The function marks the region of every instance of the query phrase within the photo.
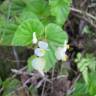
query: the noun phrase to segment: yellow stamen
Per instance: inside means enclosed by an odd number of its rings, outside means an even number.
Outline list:
[[[63,61],[67,61],[68,60],[68,56],[66,55],[64,55]]]
[[[69,44],[68,44],[65,46],[68,50],[70,48]]]

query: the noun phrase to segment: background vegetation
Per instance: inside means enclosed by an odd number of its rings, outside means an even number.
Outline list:
[[[96,71],[96,0],[26,0],[0,0],[0,96],[96,96],[96,75],[95,77]],[[39,51],[37,52],[37,48]]]

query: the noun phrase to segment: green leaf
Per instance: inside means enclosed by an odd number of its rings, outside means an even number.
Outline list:
[[[53,22],[55,18],[52,16],[51,15],[50,8],[48,4],[48,1],[44,0],[30,0],[27,2],[26,0],[22,0],[26,3],[27,6],[24,10],[27,10],[23,12],[25,13],[25,16],[27,14],[27,17],[31,14],[30,13],[28,14],[26,13],[29,13],[27,11],[29,11],[32,13],[36,14],[36,15],[40,20],[41,21],[45,24],[43,25],[50,23],[48,22]],[[24,16],[23,15],[23,17],[24,17]]]
[[[87,90],[87,85],[86,87],[85,83],[81,82],[77,82],[74,87],[75,87],[75,89],[71,96],[89,96]]]
[[[56,24],[51,23],[49,24],[45,27],[45,32],[46,38],[48,41],[49,42],[53,43],[54,46],[60,47],[60,44],[62,46],[63,45],[65,40],[68,41],[68,36],[66,32],[62,30],[62,28]]]
[[[20,87],[21,84],[20,83],[17,79],[13,79],[10,78],[6,79],[3,83],[4,93],[3,91],[3,96],[8,96],[6,95],[11,96],[8,94],[12,94],[10,93],[14,91],[19,87]]]
[[[85,68],[90,64],[88,63],[86,58],[82,59],[78,64],[78,67],[81,72],[82,72],[86,69]]]
[[[53,45],[50,44],[52,43],[48,43],[49,45],[49,49],[46,53],[44,57],[46,61],[46,63],[44,71],[47,72],[52,68],[53,68],[56,63],[56,62],[55,49]]]
[[[48,15],[49,14],[45,11],[48,9],[48,4],[46,0],[29,0],[29,2],[28,2],[25,0],[24,1],[26,2],[28,9],[29,9],[36,14],[40,16],[44,14]]]
[[[66,20],[68,17],[68,15],[70,11],[70,6],[72,1],[70,0],[49,0],[49,4],[51,8],[50,10],[51,10],[52,17],[53,16],[57,17],[56,18],[56,23],[62,25],[63,25]]]
[[[10,15],[12,16],[10,17],[15,16],[21,12],[22,12],[22,9],[25,8],[25,5],[22,1],[24,0],[19,1],[21,0],[11,0],[13,1],[7,0],[8,1],[4,0],[2,4],[0,4],[0,12],[7,16],[9,15],[9,13],[12,13]],[[10,12],[9,12],[9,11],[10,11]]]
[[[37,15],[27,8],[25,8],[20,15],[19,19],[18,17],[18,22],[20,22],[20,23],[25,20],[32,19],[38,19]]]
[[[90,96],[92,96],[96,95],[96,75],[95,77],[96,73],[96,72],[92,72],[90,73],[89,74],[89,84],[88,89]]]
[[[18,28],[16,32],[15,31],[15,35],[12,42],[12,45],[17,46],[25,46],[32,45],[33,32],[37,32],[36,33],[38,40],[43,33],[44,31],[44,26],[43,25],[39,20],[35,19],[30,19],[28,20],[27,20],[22,23],[21,24]]]
[[[28,58],[27,62],[27,66],[28,70],[29,73],[33,71],[32,62],[33,59],[37,57],[33,55],[34,56],[30,56],[32,57]]]
[[[2,31],[1,40],[0,44],[6,46],[10,46],[15,32],[17,28],[17,25],[12,23],[11,21],[10,24],[6,24],[5,26],[7,27],[2,28],[1,31]]]
[[[86,56],[81,58],[79,58],[78,56],[77,61],[79,61],[77,66],[78,66],[79,69],[82,73],[84,71],[87,66],[91,71],[95,72],[93,71],[96,71],[96,58],[91,54],[86,54]]]
[[[87,67],[83,70],[82,74],[85,81],[88,86],[88,79],[89,81],[88,74],[88,68]]]

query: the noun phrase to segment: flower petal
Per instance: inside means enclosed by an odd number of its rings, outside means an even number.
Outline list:
[[[46,51],[45,50],[40,48],[36,48],[34,51],[34,53],[35,55],[40,57],[44,56]]]
[[[66,52],[67,48],[65,47],[61,47],[57,48],[55,55],[56,55],[56,59],[59,60],[66,61],[64,59],[66,55]]]
[[[48,43],[43,41],[39,41],[38,44],[39,47],[43,49],[48,50]]]
[[[33,38],[32,43],[35,44],[38,42],[36,35],[36,32],[33,32]]]
[[[59,60],[61,60],[62,56],[61,52],[62,48],[59,47],[56,51],[55,56],[56,54],[56,59]]]
[[[64,41],[64,46],[62,47],[58,47],[55,54],[58,61],[59,60],[66,61],[68,57],[67,58],[66,52],[69,47],[67,44],[67,41]]]
[[[32,60],[32,64],[33,68],[39,72],[42,76],[44,76],[44,72],[43,72],[45,65],[45,60],[42,58],[36,58]]]

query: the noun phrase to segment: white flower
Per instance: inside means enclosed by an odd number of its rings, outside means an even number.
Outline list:
[[[48,51],[48,43],[43,41],[39,41],[38,43],[38,47],[40,48],[36,48],[34,51],[34,54],[37,56],[41,57],[45,55],[46,51]]]
[[[45,50],[48,50],[48,43],[43,41],[39,41],[38,44],[39,47]]]
[[[60,47],[58,48],[57,48],[56,52],[56,56],[57,60],[63,60],[65,53],[65,49]]]
[[[32,60],[32,64],[33,68],[39,72],[43,77],[44,75],[44,73],[45,61],[43,58],[36,58]]]
[[[32,43],[35,44],[38,42],[36,35],[36,32],[33,32],[33,36]]]
[[[58,47],[55,54],[56,55],[56,59],[59,60],[66,61],[67,57],[66,52],[69,46],[68,46],[66,41],[65,40],[64,45],[63,47]]]
[[[36,48],[34,51],[34,53],[35,55],[40,57],[44,56],[46,51],[45,50],[40,48]]]

